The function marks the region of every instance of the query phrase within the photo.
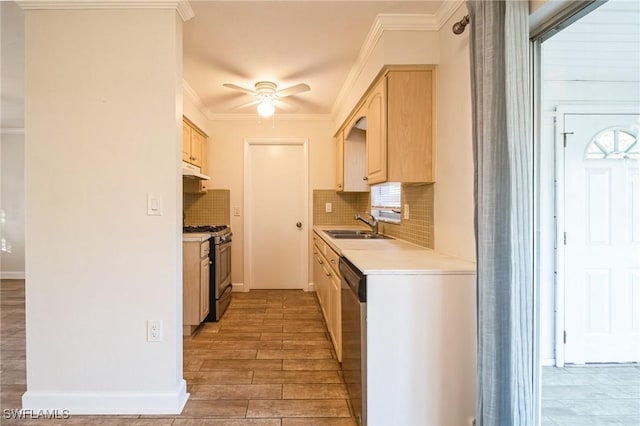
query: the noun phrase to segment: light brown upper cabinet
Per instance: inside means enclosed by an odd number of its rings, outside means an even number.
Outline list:
[[[366,180],[366,173],[365,169],[366,159],[366,135],[367,117],[363,106],[353,114],[342,130],[339,131],[336,137],[336,151],[337,155],[336,174],[336,192],[369,192],[369,187]]]
[[[207,135],[205,134],[186,118],[183,118],[183,125],[182,134],[183,138],[182,159],[186,162],[201,168],[201,172],[205,173],[202,169],[206,151]]]
[[[207,175],[207,150],[208,136],[201,130],[185,117],[183,117],[182,138],[183,142],[182,147],[182,160],[186,162],[194,165],[200,168],[201,173]],[[183,179],[184,191],[188,193],[205,193],[207,190],[207,181],[198,179]]]
[[[435,181],[434,152],[435,68],[429,68],[414,70],[388,70],[372,87],[365,100],[367,122],[366,141],[366,177],[370,185],[385,182],[397,182],[414,183]]]

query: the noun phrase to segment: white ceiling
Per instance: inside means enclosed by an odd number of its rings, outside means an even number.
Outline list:
[[[275,82],[279,89],[302,83],[308,84],[312,90],[285,99],[294,107],[294,114],[330,114],[339,93],[358,57],[364,42],[378,14],[413,14],[441,16],[454,4],[462,3],[456,0],[388,1],[190,1],[195,17],[184,24],[184,79],[200,99],[208,117],[214,117],[226,114],[255,114],[255,107],[235,108],[252,101],[251,95],[223,88],[225,82],[252,89],[257,81],[266,80]]]

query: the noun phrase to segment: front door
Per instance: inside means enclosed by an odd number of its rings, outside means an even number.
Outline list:
[[[295,140],[247,140],[245,147],[245,199],[247,215],[245,226],[245,278],[250,289],[306,289],[308,285],[308,196],[307,139]]]
[[[565,363],[640,362],[640,194],[638,126],[640,122],[640,115],[576,114],[567,113],[558,118],[563,119],[566,145],[564,149],[564,234],[565,254],[564,276],[565,290]]]

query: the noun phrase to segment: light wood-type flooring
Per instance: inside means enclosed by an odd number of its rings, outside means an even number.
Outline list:
[[[336,357],[314,293],[290,290],[262,290],[234,294],[232,303],[220,323],[204,323],[193,336],[184,339],[184,374],[191,396],[181,416],[73,416],[65,420],[6,420],[4,409],[21,409],[21,395],[26,391],[25,353],[24,280],[3,280],[0,287],[0,409],[0,424],[41,425],[165,425],[186,426],[207,425],[290,426],[307,425],[352,426],[356,424],[350,413],[348,398]]]

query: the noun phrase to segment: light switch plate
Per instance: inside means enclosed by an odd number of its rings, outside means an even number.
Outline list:
[[[332,203],[328,202],[329,203],[325,203],[325,212],[327,213],[331,213],[332,211]]]
[[[409,214],[409,204],[404,204],[404,218],[405,220],[409,220],[410,215]]]
[[[233,209],[233,216],[240,216],[240,207],[238,206],[234,206]]]
[[[148,193],[147,200],[147,215],[152,216],[158,215],[159,216],[163,214],[162,207],[162,198],[161,194],[155,193]]]

